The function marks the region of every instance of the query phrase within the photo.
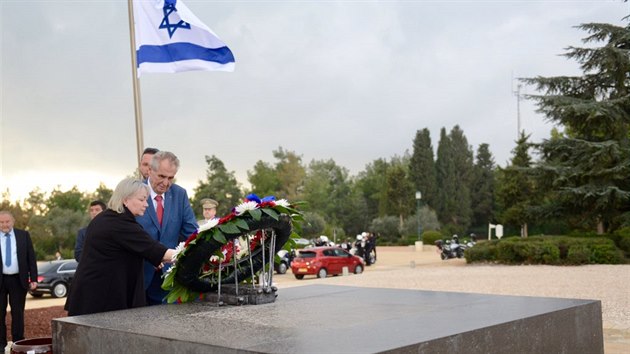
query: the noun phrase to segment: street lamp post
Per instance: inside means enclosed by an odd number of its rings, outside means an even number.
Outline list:
[[[416,191],[415,196],[415,198],[417,202],[417,208],[416,212],[417,220],[417,231],[418,241],[421,248],[422,246],[422,227],[420,221],[420,212],[421,198],[422,196],[420,191]]]

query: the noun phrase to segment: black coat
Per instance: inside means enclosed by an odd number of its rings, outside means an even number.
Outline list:
[[[155,265],[159,265],[167,248],[157,241],[152,239],[137,222],[132,213],[125,208],[125,212],[121,214],[111,210],[107,210],[97,215],[88,226],[81,261],[78,266],[65,307],[70,316],[125,309],[144,306],[146,302],[145,293],[143,285],[143,263],[145,259]]]

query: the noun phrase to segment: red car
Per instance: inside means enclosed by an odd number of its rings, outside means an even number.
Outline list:
[[[298,255],[291,261],[291,269],[296,279],[303,279],[305,275],[317,275],[318,278],[324,278],[329,274],[333,275],[342,274],[345,266],[349,271],[358,274],[362,273],[364,268],[363,260],[359,257],[350,254],[344,250],[338,247],[318,247],[301,249]]]

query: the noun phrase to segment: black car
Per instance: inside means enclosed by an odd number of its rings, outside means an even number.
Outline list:
[[[29,293],[34,297],[41,297],[45,294],[50,294],[55,298],[59,298],[66,297],[78,264],[75,260],[59,260],[57,261],[51,261],[44,263],[38,264],[37,288],[33,291],[29,290]]]

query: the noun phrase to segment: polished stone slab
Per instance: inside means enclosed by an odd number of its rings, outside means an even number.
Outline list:
[[[601,301],[589,300],[489,295],[463,293],[319,285],[312,285],[278,290],[278,297],[273,304],[219,307],[206,303],[164,305],[53,320],[53,349],[55,353],[293,353],[373,353],[386,352],[409,353],[603,353]]]

